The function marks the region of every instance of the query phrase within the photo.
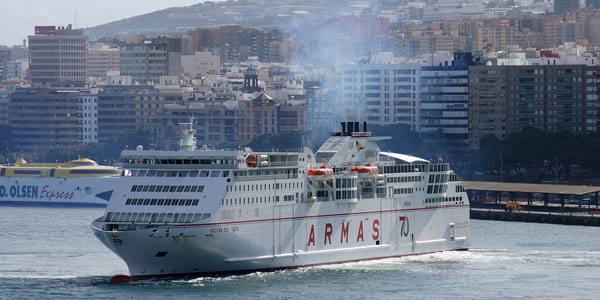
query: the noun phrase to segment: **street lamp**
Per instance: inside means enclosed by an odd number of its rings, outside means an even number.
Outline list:
[[[558,173],[557,164],[557,157],[554,157],[555,165],[555,184],[557,185],[558,180],[557,171]]]
[[[500,156],[500,169],[501,167],[500,174],[500,180],[502,184],[503,180],[503,158],[500,154],[499,158]]]

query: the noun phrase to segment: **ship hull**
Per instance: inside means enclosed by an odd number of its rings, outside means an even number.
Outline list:
[[[106,207],[113,191],[118,182],[119,177],[93,177],[71,178],[52,178],[30,177],[2,177],[0,180],[0,204],[17,205],[37,205],[60,206],[87,206]]]
[[[168,276],[210,273],[239,273],[257,270],[271,270],[413,255],[450,250],[461,250],[469,248],[469,216],[468,205],[455,204],[442,207],[413,208],[410,201],[388,198],[364,200],[349,204],[326,202],[304,203],[255,208],[239,210],[240,217],[256,211],[260,218],[213,222],[198,224],[163,226],[144,229],[140,226],[136,230],[112,232],[103,230],[95,223],[92,227],[96,236],[110,249],[126,262],[132,276]],[[261,213],[261,209],[271,211]]]

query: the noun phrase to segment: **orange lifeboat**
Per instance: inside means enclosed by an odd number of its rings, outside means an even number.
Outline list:
[[[333,177],[333,170],[324,165],[317,169],[308,169],[307,174],[311,180],[318,181],[323,181],[334,178]]]
[[[378,173],[378,169],[376,166],[372,166],[370,162],[364,166],[355,166],[351,168],[351,172],[357,172],[359,178],[369,178],[373,177]]]

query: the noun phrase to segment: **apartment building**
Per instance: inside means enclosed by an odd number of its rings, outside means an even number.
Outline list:
[[[33,84],[48,84],[68,86],[82,86],[86,83],[88,76],[87,65],[88,43],[88,36],[83,34],[83,29],[74,29],[70,24],[66,27],[44,26],[35,26],[35,35],[28,36],[29,44],[29,78]]]

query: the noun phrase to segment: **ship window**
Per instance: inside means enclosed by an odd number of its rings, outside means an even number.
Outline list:
[[[151,221],[149,221],[154,223],[155,221],[156,223],[159,213],[152,213],[151,217]]]
[[[193,218],[193,214],[189,213],[191,214],[187,214],[187,216],[185,220],[185,223],[191,223],[191,222]]]
[[[192,164],[191,159],[184,159],[183,162],[183,164]]]
[[[210,177],[219,177],[221,172],[222,171],[212,171],[210,175]]]
[[[206,213],[202,214],[202,220],[209,219],[211,215],[210,213]]]
[[[157,222],[159,223],[163,222],[166,214],[164,213],[160,213],[159,218],[158,216]]]
[[[150,201],[149,199],[143,199],[143,205],[148,205]]]
[[[177,186],[170,186],[169,192],[175,192],[177,188]]]
[[[157,201],[157,199],[153,199],[150,201],[150,205],[156,205]]]
[[[178,177],[187,177],[188,175],[188,171],[181,171],[180,173],[179,171]]]
[[[156,186],[152,185],[153,186],[150,186],[148,191],[150,192],[154,192],[156,190]]]
[[[223,176],[224,177],[228,177],[230,172],[231,171],[223,171],[222,177]]]
[[[158,185],[160,186],[156,186],[155,192],[161,192],[162,190],[162,186]]]
[[[138,185],[133,185],[131,189],[131,192],[136,192],[137,186]]]
[[[168,177],[176,177],[177,173],[178,172],[172,171],[168,171],[166,175]]]
[[[125,212],[121,212],[119,217],[118,222],[124,222],[127,215]]]
[[[183,206],[186,205],[186,199],[180,199],[179,204],[179,206]]]
[[[197,171],[190,171],[189,176],[190,177],[198,177],[199,172]]]
[[[138,171],[136,170],[131,170],[130,172],[131,176],[136,176]]]
[[[149,213],[147,213],[144,215],[143,222],[149,222],[151,218],[151,214]]]
[[[113,217],[113,212],[109,212],[105,217],[104,221],[107,222],[111,221],[112,215]]]
[[[138,177],[142,177],[145,176],[146,172],[146,170],[139,170],[137,174]]]
[[[203,171],[201,171],[200,176],[201,177],[208,177],[209,175],[209,171],[205,170]]]
[[[175,164],[175,160],[173,159],[168,159],[168,164]]]
[[[167,199],[166,198],[165,203],[164,205],[169,206],[167,205],[171,205],[171,201],[173,201],[171,199]]]
[[[139,213],[135,221],[138,222],[142,222],[144,217],[144,213]]]
[[[186,200],[186,201],[185,205],[188,206],[190,206],[192,204],[192,200],[190,199]]]
[[[177,223],[178,220],[180,215],[179,213],[175,213],[173,216],[172,221],[173,223]]]
[[[159,199],[157,205],[163,205],[164,203],[164,199]]]
[[[124,217],[124,222],[130,222],[132,217],[132,213],[128,212],[130,213],[127,213],[125,219]]]
[[[164,171],[159,171],[156,173],[156,177],[164,177],[166,172]]]
[[[156,171],[153,170],[149,170],[147,174],[147,176],[152,177],[154,177],[156,175]]]
[[[183,223],[187,215],[186,213],[182,213],[182,215],[181,213],[177,222],[179,223]]]
[[[125,203],[125,205],[130,205],[132,199],[127,199]]]
[[[203,192],[204,188],[204,186],[198,186],[198,192]]]
[[[193,206],[197,206],[199,203],[199,199],[194,199],[192,203]]]
[[[192,159],[191,163],[194,164],[199,164],[200,163],[198,159]]]
[[[184,191],[184,192],[188,193],[186,192],[190,192],[191,186],[185,186]]]
[[[177,159],[176,162],[176,164],[183,164],[183,160],[181,159]]]
[[[143,186],[142,190],[143,192],[147,192],[149,188],[149,187],[150,186],[147,185]]]
[[[174,206],[178,205],[178,199],[173,199],[172,202],[173,207]]]
[[[177,189],[178,194],[179,193],[183,191],[184,187],[185,186],[178,186]]]
[[[195,192],[196,192],[198,187],[196,186],[191,186],[190,192],[194,193]]]
[[[197,222],[201,220],[202,214],[198,213],[194,214],[194,219],[193,217],[192,223],[193,223]]]
[[[167,213],[166,217],[164,222],[167,223],[168,223],[172,222],[173,214],[174,213]]]

